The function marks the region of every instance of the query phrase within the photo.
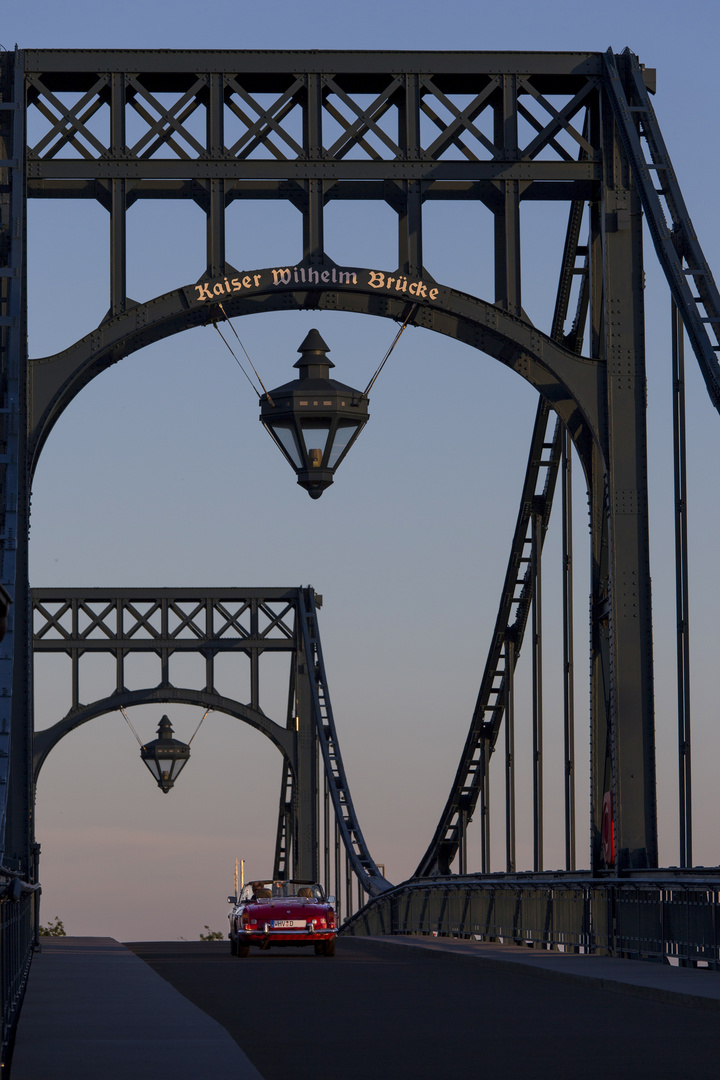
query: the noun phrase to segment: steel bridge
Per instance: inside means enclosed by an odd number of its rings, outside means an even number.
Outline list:
[[[13,602],[0,658],[0,846],[4,1036],[12,1027],[30,958],[39,870],[33,828],[34,783],[43,760],[65,732],[110,710],[149,701],[186,701],[224,711],[266,733],[283,755],[275,868],[322,876],[344,902],[349,931],[468,933],[718,965],[717,875],[692,870],[687,539],[683,343],[686,332],[715,408],[720,410],[720,298],[686,209],[652,105],[654,75],[631,53],[192,52],[30,50],[0,55],[0,332],[2,455],[0,582]],[[538,408],[496,622],[464,749],[440,819],[413,880],[393,889],[369,853],[356,818],[340,752],[320,643],[315,595],[312,589],[30,590],[27,556],[30,494],[34,467],[56,420],[80,391],[109,365],[163,337],[220,319],[224,317],[292,309],[342,310],[400,320],[461,340],[514,370],[538,391]],[[658,869],[643,314],[643,220],[647,224],[675,306],[673,324],[678,685],[681,869]],[[71,346],[50,357],[27,356],[26,231],[29,199],[96,200],[110,215],[108,315]],[[565,873],[548,877],[543,870],[542,549],[557,488],[563,525]],[[199,278],[140,305],[126,295],[126,216],[131,205],[145,199],[190,200],[207,214],[207,253]],[[590,509],[591,802],[589,866],[575,868],[571,456],[584,470]],[[423,207],[442,200],[482,205],[494,215],[494,298],[474,297],[437,282],[423,262]],[[237,200],[286,200],[302,214],[303,242],[295,265],[240,273],[225,258],[225,214]],[[542,333],[524,313],[521,291],[521,206],[530,202],[565,203],[567,222],[550,334]],[[387,205],[397,214],[397,268],[337,267],[325,251],[323,221],[327,204],[371,199]],[[515,834],[515,670],[527,635],[532,670],[533,866],[517,866]],[[72,709],[43,733],[32,730],[32,649],[66,652],[75,673]],[[262,654],[285,649],[291,657],[287,715],[278,722],[262,710]],[[77,679],[78,658],[94,650],[114,654],[118,680],[101,699],[83,705]],[[250,662],[250,702],[225,699],[214,690],[213,658],[227,649]],[[490,864],[490,763],[494,751],[504,773],[505,869],[499,876]],[[134,650],[152,652],[160,661],[159,683],[134,692],[125,688],[123,661]],[[192,650],[206,658],[206,686],[192,691],[171,679],[170,656]],[[473,816],[481,835],[481,865],[470,876],[465,838]]]

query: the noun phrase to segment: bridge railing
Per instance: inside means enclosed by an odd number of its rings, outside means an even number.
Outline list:
[[[601,954],[720,969],[720,878],[679,877],[583,880],[579,875],[573,878],[559,877],[544,881],[519,877],[492,880],[463,877],[409,881],[372,900],[344,923],[343,935],[426,935],[473,939],[592,954]]]
[[[36,938],[38,890],[23,886],[18,878],[3,886],[4,890],[0,899],[0,1012],[2,1029],[2,1070],[4,1074],[8,1054],[19,1015]]]

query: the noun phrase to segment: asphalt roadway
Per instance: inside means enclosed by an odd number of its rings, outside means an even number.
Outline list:
[[[717,1080],[720,1075],[720,1009],[694,1007],[614,992],[563,977],[541,978],[524,964],[484,964],[466,953],[418,948],[358,938],[339,938],[335,958],[315,957],[310,950],[253,951],[247,960],[231,957],[227,942],[137,943],[127,946],[189,1000],[222,1025],[250,1059],[265,1080],[361,1080],[444,1080],[449,1076],[494,1080],[640,1080]],[[716,979],[715,973],[691,973],[697,978]]]

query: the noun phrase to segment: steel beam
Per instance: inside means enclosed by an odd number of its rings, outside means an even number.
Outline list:
[[[672,357],[673,367],[673,418],[676,590],[677,695],[678,707],[678,782],[680,867],[692,866],[692,781],[691,758],[690,657],[688,533],[688,517],[684,344],[684,327],[673,299],[671,309]]]
[[[658,866],[655,776],[655,754],[647,470],[642,237],[642,209],[612,118],[608,116],[605,131],[608,162],[603,197],[604,331],[603,352],[606,368],[607,438],[606,460],[608,553],[610,742],[613,770],[614,818],[617,869]]]

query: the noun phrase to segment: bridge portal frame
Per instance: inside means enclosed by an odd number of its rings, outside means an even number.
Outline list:
[[[71,667],[71,700],[67,712],[48,728],[34,733],[33,774],[35,785],[45,759],[62,738],[80,726],[103,715],[135,706],[159,703],[196,705],[237,718],[264,734],[282,754],[290,776],[289,790],[282,794],[274,876],[318,880],[319,868],[318,736],[316,718],[312,706],[301,618],[302,589],[148,589],[54,589],[32,589],[34,654],[67,654]],[[262,709],[261,657],[268,653],[289,654],[288,704],[284,727]],[[106,695],[91,701],[81,702],[80,658],[109,653],[115,660],[116,682]],[[246,703],[216,690],[215,658],[227,654],[248,659],[249,697]],[[130,689],[126,684],[126,660],[137,653],[159,658],[159,683]],[[182,685],[171,673],[171,660],[181,655],[200,655],[205,663],[205,682],[203,687]]]
[[[582,463],[590,492],[592,581],[591,626],[592,870],[602,870],[601,818],[604,794],[612,791],[617,868],[657,866],[652,655],[646,471],[641,206],[608,95],[605,60],[600,53],[295,53],[30,50],[2,56],[2,181],[2,348],[8,382],[2,409],[8,435],[17,416],[17,457],[5,463],[5,521],[17,523],[15,537],[6,536],[2,581],[15,595],[14,632],[8,639],[2,691],[13,713],[4,733],[8,806],[4,851],[20,867],[31,866],[31,690],[29,671],[31,640],[27,547],[31,472],[53,424],[74,395],[105,367],[149,342],[218,317],[215,295],[223,299],[229,316],[292,307],[358,311],[391,318],[404,317],[410,293],[417,302],[414,323],[464,341],[508,364],[534,386],[566,425]],[[55,356],[28,360],[26,348],[25,258],[26,205],[29,198],[96,199],[110,212],[110,291],[108,317],[79,342]],[[197,283],[137,305],[126,293],[126,214],[136,199],[192,199],[207,215],[207,253]],[[494,214],[494,303],[437,285],[422,261],[422,207],[434,199],[479,201]],[[287,199],[302,214],[302,281],[249,287],[225,256],[225,211],[234,199]],[[564,201],[571,216],[587,206],[589,241],[565,246],[553,335],[538,332],[522,310],[521,205],[532,200]],[[326,285],[336,267],[324,245],[323,213],[328,201],[370,199],[390,204],[398,219],[398,269],[384,272],[382,287],[361,268],[349,268],[342,288]],[[25,149],[25,119],[31,109],[45,120],[47,130]],[[582,280],[575,311],[570,311],[571,276]],[[204,303],[203,282],[212,285],[213,302]],[[130,122],[146,124],[142,135],[130,134]],[[580,356],[588,316],[588,356]]]

